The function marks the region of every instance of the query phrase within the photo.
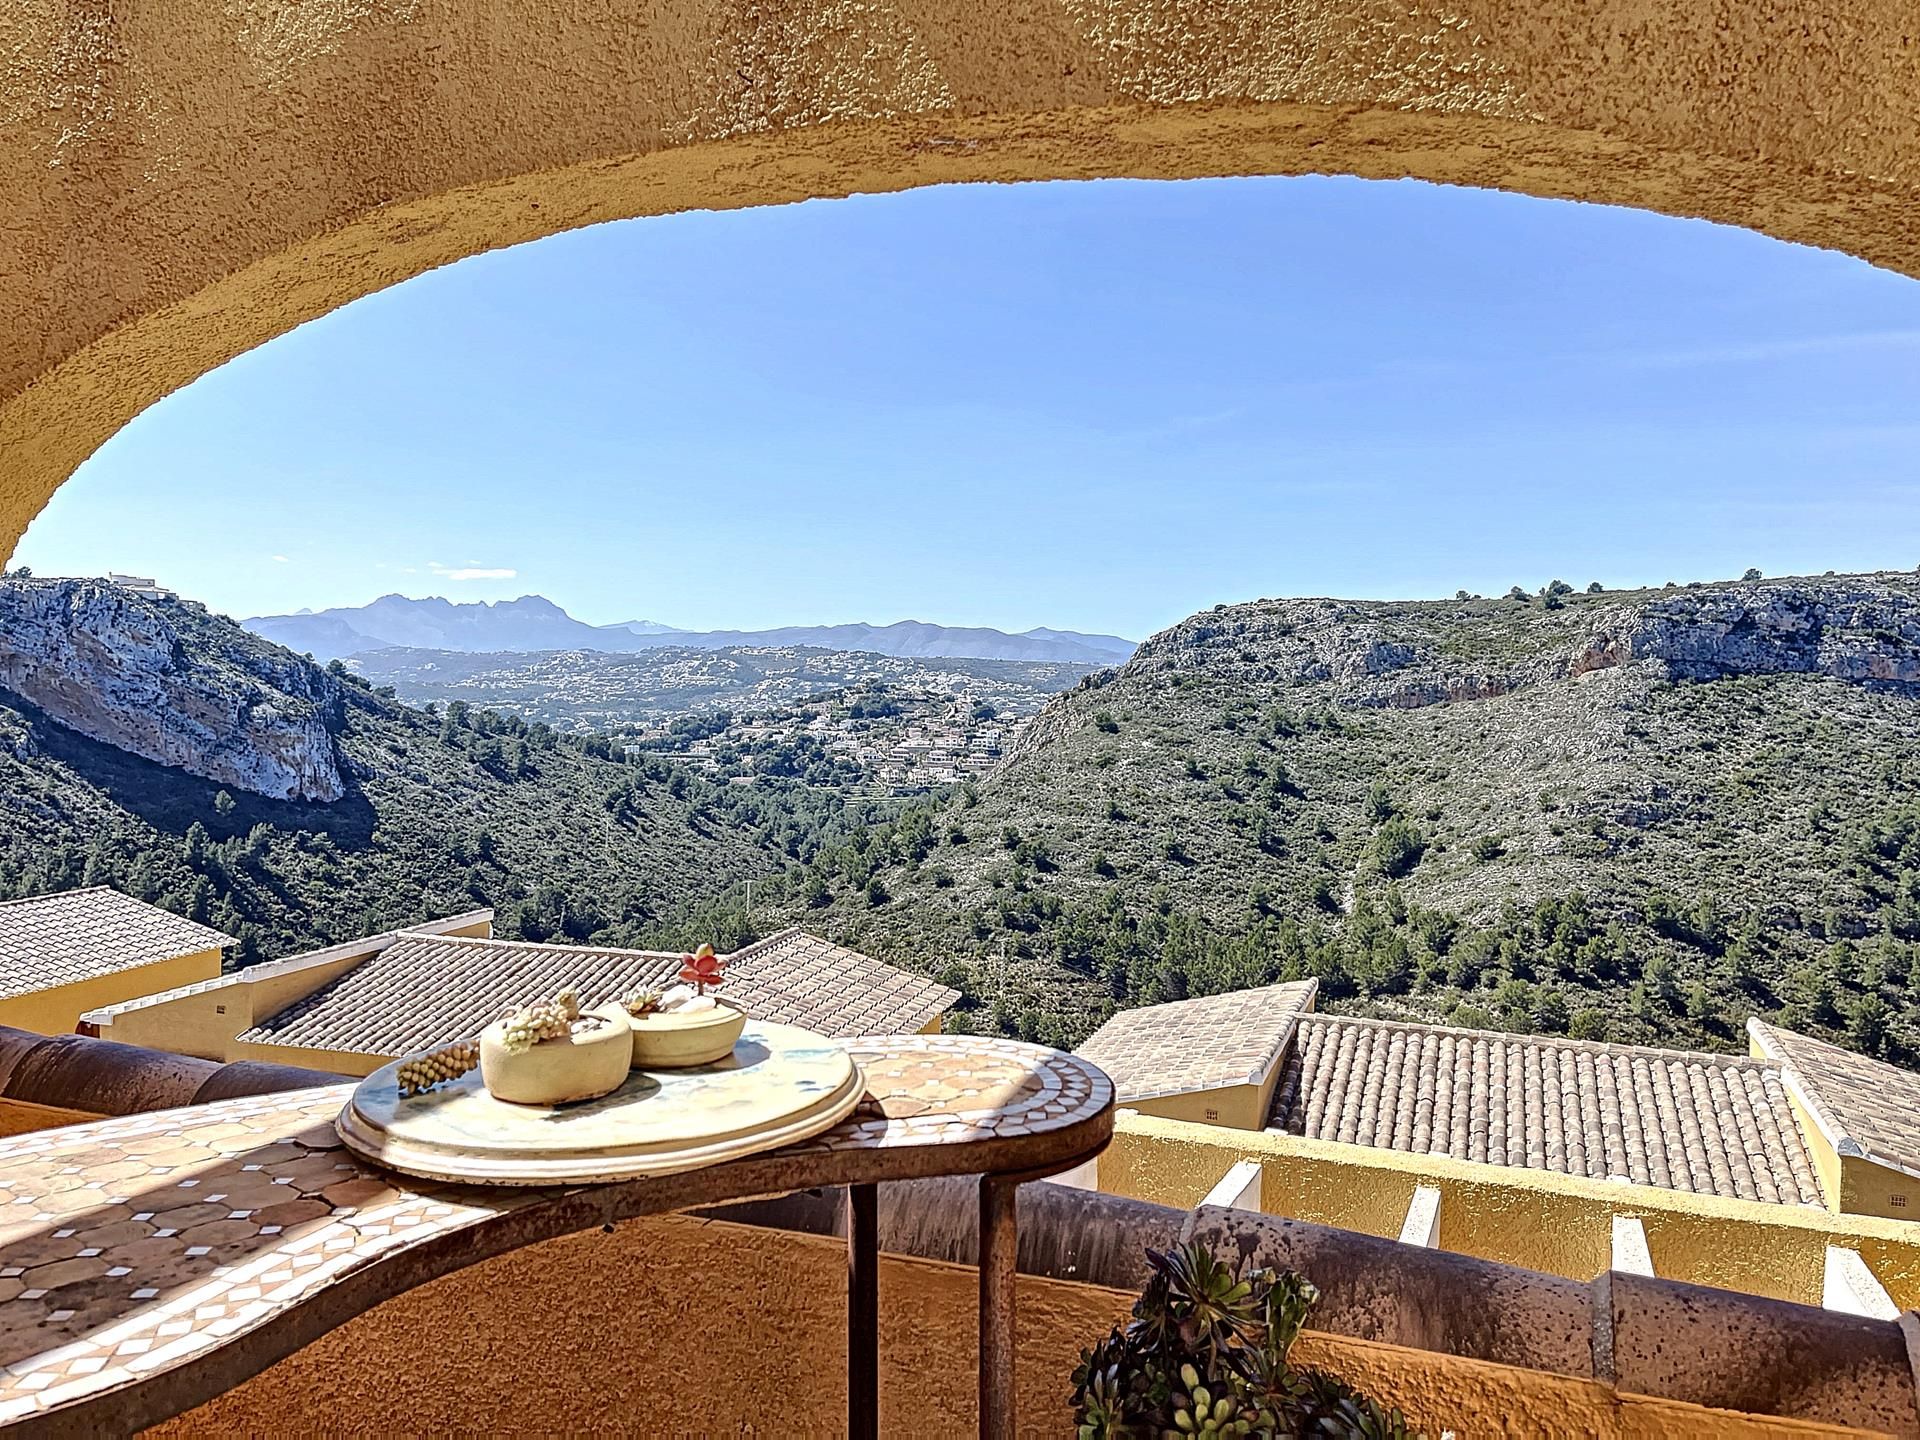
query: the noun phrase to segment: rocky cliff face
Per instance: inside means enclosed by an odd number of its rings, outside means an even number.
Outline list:
[[[1018,750],[1029,751],[1072,724],[1075,710],[1106,701],[1084,699],[1087,690],[1182,683],[1183,677],[1247,687],[1310,690],[1314,698],[1346,708],[1414,709],[1484,700],[1608,671],[1630,680],[1709,680],[1738,675],[1813,674],[1878,688],[1920,691],[1920,576],[1890,574],[1735,582],[1685,589],[1568,595],[1557,608],[1506,600],[1365,602],[1324,599],[1266,600],[1215,608],[1151,637],[1126,665],[1090,678],[1081,690],[1053,703],[1024,735]]]
[[[0,579],[0,685],[80,734],[227,786],[275,799],[330,803],[346,793],[331,728],[338,723],[343,699],[337,682],[313,664],[212,617],[191,602],[150,598],[101,581]]]
[[[1392,603],[1315,600],[1255,602],[1198,615],[1149,640],[1120,674],[1130,677],[1204,670],[1210,675],[1295,686],[1327,684],[1340,704],[1403,708],[1488,698],[1536,684],[1637,664],[1662,679],[1708,680],[1733,675],[1805,673],[1870,684],[1920,687],[1920,597],[1911,576],[1872,576],[1729,583],[1696,589],[1571,597],[1558,609],[1506,601]]]
[[[1920,686],[1920,605],[1910,587],[1852,579],[1756,582],[1668,594],[1604,619],[1571,660],[1576,675],[1605,665],[1649,661],[1663,665],[1670,677],[1703,680],[1739,674],[1809,673],[1862,683]]]

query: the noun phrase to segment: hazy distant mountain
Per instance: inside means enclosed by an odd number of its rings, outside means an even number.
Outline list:
[[[534,594],[508,601],[456,603],[440,597],[410,598],[391,593],[364,606],[327,608],[307,615],[258,617],[242,622],[248,629],[295,649],[307,650],[322,659],[390,646],[471,651],[536,650],[582,647],[612,649],[628,647],[610,642],[610,633],[576,620],[552,602]],[[332,621],[345,630],[322,623]]]
[[[975,658],[1038,661],[1106,666],[1125,662],[1135,648],[1133,643],[1113,636],[1085,636],[1062,631],[1034,630],[1017,635],[985,627],[951,627],[919,621],[903,621],[888,625],[853,624],[781,627],[758,631],[678,632],[633,637],[639,645],[660,644],[707,649],[760,646],[796,646],[845,651],[862,651],[903,658]]]
[[[1037,627],[1021,633],[1022,638],[1057,641],[1077,645],[1108,655],[1116,663],[1123,663],[1132,656],[1137,648],[1136,643],[1114,636]]]
[[[245,627],[260,636],[297,653],[311,654],[323,661],[380,647],[384,643],[337,618],[307,612],[291,615],[261,617],[243,622]]]
[[[759,631],[691,632],[644,620],[597,627],[575,619],[554,603],[534,594],[509,601],[457,603],[438,597],[411,599],[393,593],[361,607],[338,607],[309,613],[255,617],[242,624],[268,639],[325,660],[394,647],[479,653],[591,650],[629,652],[667,645],[700,649],[800,646],[910,658],[970,658],[1051,662],[1104,667],[1125,662],[1135,650],[1132,642],[1116,637],[1037,628],[1017,635],[982,627],[952,627],[907,620],[884,626],[861,624],[784,627]]]

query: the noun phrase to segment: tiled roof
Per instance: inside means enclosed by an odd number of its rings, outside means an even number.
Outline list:
[[[1114,1081],[1119,1103],[1262,1082],[1285,1047],[1299,1017],[1312,1006],[1318,982],[1307,980],[1135,1008],[1117,1013],[1074,1052],[1105,1070]]]
[[[32,993],[236,943],[232,937],[103,886],[0,903],[0,999]]]
[[[489,908],[444,917],[396,931],[382,933],[252,965],[218,977],[98,1007],[81,1016],[84,1021],[108,1025],[121,1016],[212,990],[238,990],[265,980],[280,978],[361,954],[371,954],[410,934],[434,935],[483,923],[490,927],[494,912]]]
[[[240,1034],[243,1041],[392,1057],[432,1049],[475,1035],[509,1008],[573,984],[587,1007],[617,999],[639,987],[666,987],[679,972],[679,954],[439,936],[403,936],[321,989]],[[727,983],[721,992],[756,1018],[803,1024],[832,1036],[915,1031],[958,999],[956,991],[791,930],[745,948],[728,959]]]
[[[1747,1027],[1765,1055],[1781,1064],[1789,1084],[1813,1112],[1841,1155],[1854,1154],[1920,1177],[1920,1075],[1836,1046],[1753,1019]]]
[[[727,960],[727,984],[723,992],[736,997],[754,1018],[796,1025],[835,1036],[914,1033],[949,1010],[961,996],[955,989],[795,929],[789,929],[736,951]]]
[[[1820,1205],[1823,1199],[1777,1066],[1765,1060],[1315,1015],[1301,1018],[1275,1095],[1271,1128],[1319,1139],[1656,1186],[1741,1199]]]

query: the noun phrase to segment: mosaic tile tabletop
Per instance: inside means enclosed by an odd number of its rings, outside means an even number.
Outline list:
[[[354,1087],[342,1086],[227,1101],[28,1134],[0,1143],[0,1426],[121,1395],[142,1381],[228,1346],[244,1346],[249,1332],[370,1264],[508,1213],[541,1207],[570,1190],[488,1189],[406,1179],[354,1158],[337,1137],[333,1121]],[[814,1138],[740,1165],[790,1158],[800,1187],[807,1157],[997,1142],[997,1169],[1023,1168],[1021,1149],[1057,1151],[1056,1137],[1110,1115],[1113,1093],[1104,1073],[1076,1057],[1013,1041],[961,1036],[897,1036],[846,1041],[866,1075],[867,1094],[853,1114]],[[957,1149],[952,1164],[927,1173],[966,1173],[983,1168]]]

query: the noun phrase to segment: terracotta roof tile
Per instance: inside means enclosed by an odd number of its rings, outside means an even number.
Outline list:
[[[484,922],[490,926],[494,912],[488,908],[441,918],[410,927],[335,944],[270,961],[263,961],[217,977],[106,1005],[88,1011],[81,1019],[108,1026],[121,1016],[212,990],[238,990],[263,980],[294,975],[303,970],[331,964],[358,954],[370,954],[409,934],[442,934]]]
[[[27,994],[233,944],[233,937],[103,886],[0,903],[0,999]]]
[[[1840,1154],[1856,1153],[1869,1160],[1920,1176],[1920,1075],[1753,1018],[1747,1028],[1765,1055],[1782,1066],[1788,1081],[1825,1129]]]
[[[1823,1200],[1777,1065],[1761,1060],[1309,1014],[1298,1022],[1275,1095],[1270,1127],[1311,1138],[1646,1185],[1750,1200],[1819,1205]]]
[[[1283,1050],[1298,1018],[1311,1008],[1318,982],[1306,980],[1135,1008],[1117,1013],[1074,1052],[1105,1070],[1114,1081],[1119,1103],[1262,1082]]]
[[[727,959],[728,991],[757,1019],[792,1024],[830,1035],[913,1033],[939,1017],[961,997],[952,988],[793,928],[738,950]]]
[[[669,986],[679,971],[680,954],[443,936],[404,936],[329,984],[241,1034],[241,1041],[385,1056],[412,1054],[472,1037],[510,1007],[574,984],[588,1007],[619,998],[638,988]],[[757,1019],[802,1025],[833,1036],[916,1031],[953,1004],[958,992],[798,931],[785,931],[728,956],[725,995]]]

